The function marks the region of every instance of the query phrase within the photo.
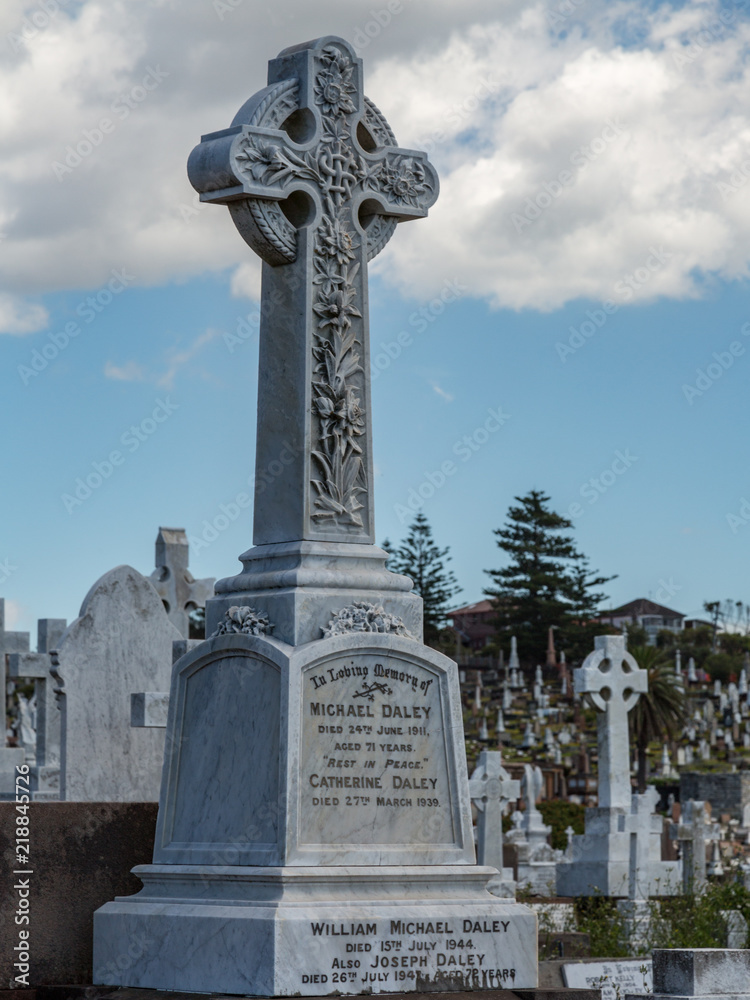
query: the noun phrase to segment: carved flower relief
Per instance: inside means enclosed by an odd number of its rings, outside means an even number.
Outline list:
[[[249,173],[252,179],[257,182],[264,182],[268,180],[267,175],[282,168],[283,162],[282,151],[278,145],[271,143],[247,141],[236,157],[244,173]]]
[[[355,251],[361,245],[355,240],[354,236],[339,219],[333,219],[327,216],[323,219],[323,223],[318,236],[318,248],[320,252],[328,257],[333,258],[338,265],[342,266],[355,259]]]
[[[351,387],[346,390],[345,398],[340,400],[333,414],[338,430],[352,451],[362,455],[362,450],[355,439],[364,433],[365,428],[364,413],[360,405],[360,401]]]
[[[328,46],[323,50],[321,61],[325,67],[316,77],[315,88],[315,99],[324,114],[338,116],[355,112],[356,108],[350,96],[355,90],[352,78],[354,67],[348,59],[335,46]]]
[[[370,176],[370,184],[389,196],[396,204],[416,204],[418,197],[433,187],[426,180],[424,167],[419,161],[412,158],[402,158],[395,162],[387,160],[382,161],[373,171]]]
[[[321,417],[346,443],[355,453],[362,454],[362,449],[356,441],[356,437],[361,436],[365,430],[364,412],[360,405],[360,401],[352,387],[347,387],[339,398],[321,395],[315,401],[318,412]],[[324,392],[328,387],[318,386]]]
[[[281,185],[290,178],[300,177],[311,180],[315,183],[321,183],[320,173],[314,157],[309,151],[302,157],[289,148],[284,148],[281,144],[245,136],[236,155],[237,167],[240,173],[250,176],[254,182],[269,185]]]
[[[344,282],[342,287],[333,288],[328,294],[322,292],[317,303],[312,309],[320,318],[318,325],[319,330],[328,326],[344,329],[351,325],[351,317],[361,318],[362,314],[353,303],[356,293],[356,288]]]

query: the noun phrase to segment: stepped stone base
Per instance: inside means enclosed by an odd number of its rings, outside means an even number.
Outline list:
[[[94,980],[99,984],[208,993],[215,992],[253,996],[324,996],[333,994],[386,993],[535,987],[537,983],[537,931],[535,914],[522,904],[492,896],[485,888],[495,869],[476,866],[283,868],[147,865],[134,870],[145,886],[139,895],[109,902],[95,914]]]

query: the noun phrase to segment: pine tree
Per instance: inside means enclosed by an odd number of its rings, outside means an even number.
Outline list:
[[[450,560],[449,547],[441,549],[433,541],[432,530],[424,514],[418,513],[409,528],[409,533],[398,548],[394,548],[387,539],[382,546],[389,555],[387,569],[408,576],[414,582],[414,591],[423,599],[425,643],[437,642],[441,628],[445,626],[451,598],[461,591],[455,576],[444,564]]]
[[[498,545],[510,558],[510,564],[500,570],[486,570],[494,585],[484,591],[494,602],[497,612],[497,626],[504,638],[509,634],[517,635],[520,659],[528,663],[541,662],[545,652],[550,625],[557,629],[556,644],[572,659],[582,657],[591,648],[591,635],[598,631],[589,622],[606,596],[593,590],[614,578],[591,574],[586,558],[576,549],[572,537],[564,532],[573,527],[571,520],[552,511],[548,506],[550,498],[540,491],[532,489],[527,496],[514,498],[520,506],[510,506],[505,527],[495,530]]]

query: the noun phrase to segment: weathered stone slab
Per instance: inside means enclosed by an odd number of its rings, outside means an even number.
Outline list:
[[[121,566],[104,575],[90,590],[83,602],[79,618],[70,625],[60,644],[51,672],[57,680],[61,711],[61,798],[70,801],[157,801],[159,794],[165,735],[163,728],[131,728],[131,693],[169,690],[172,656],[172,641],[182,638],[165,614],[161,601],[149,581],[131,567]]]
[[[474,858],[458,687],[454,664],[439,653],[401,636],[366,633],[343,635],[295,648],[268,637],[233,634],[210,639],[179,661],[174,674],[168,725],[170,733],[154,862],[214,865],[229,850],[240,864],[471,864]]]
[[[258,996],[328,995],[333,993],[394,992],[401,990],[489,989],[524,985],[536,980],[536,918],[523,906],[491,897],[484,887],[494,869],[457,866],[405,867],[259,868],[195,866],[187,873],[172,865],[139,866],[134,872],[144,881],[144,890],[133,900],[109,903],[95,915],[95,981],[105,984],[122,975],[135,987],[156,980],[160,989],[177,989],[189,977],[193,990],[207,992],[220,980],[226,992]],[[108,968],[109,958],[121,940],[143,940],[147,948],[144,960],[127,972]],[[203,899],[195,898],[193,889],[199,877]],[[194,895],[193,904],[185,905],[185,890]],[[265,957],[270,949],[276,959],[272,964]]]
[[[579,989],[601,989],[602,1000],[620,1000],[624,993],[650,992],[652,980],[652,964],[650,959],[619,960],[583,962],[563,964],[562,973],[566,987]]]
[[[658,949],[653,952],[653,995],[700,997],[709,996],[736,996],[750,994],[750,950],[732,949]]]

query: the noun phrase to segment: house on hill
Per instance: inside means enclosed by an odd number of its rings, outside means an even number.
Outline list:
[[[457,634],[462,646],[476,652],[481,652],[495,634],[494,620],[496,613],[491,602],[485,599],[450,612],[447,616]]]
[[[679,612],[645,598],[639,598],[613,610],[601,613],[597,620],[604,624],[611,624],[620,629],[636,623],[646,631],[649,645],[655,645],[658,632],[665,629],[679,634],[684,628],[685,616]]]

